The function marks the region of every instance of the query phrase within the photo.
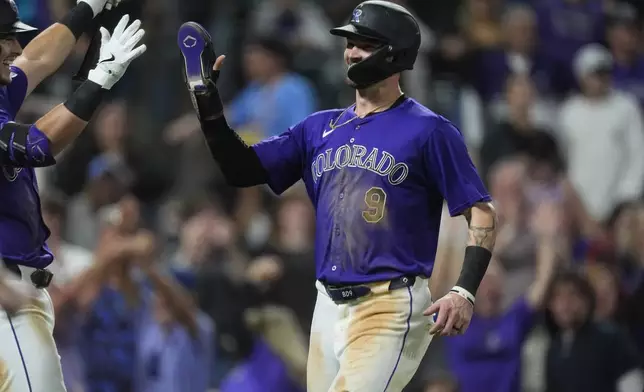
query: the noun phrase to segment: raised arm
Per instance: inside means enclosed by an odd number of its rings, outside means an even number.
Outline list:
[[[33,124],[20,124],[9,121],[7,117],[0,124],[0,162],[17,167],[40,167],[55,164],[55,156],[74,140],[85,127],[102,100],[104,93],[112,87],[124,74],[131,61],[142,54],[146,49],[145,45],[135,47],[145,34],[140,28],[140,21],[135,21],[128,26],[129,16],[125,14],[111,35],[101,27],[102,38],[99,61],[96,67],[90,71],[88,77],[66,102],[57,106]],[[15,90],[19,84],[26,85],[24,70],[16,68],[16,74],[9,89]]]
[[[83,33],[91,29],[95,17],[101,13],[109,0],[78,0],[77,3],[59,23],[55,23],[32,39],[22,52],[15,60],[13,64],[24,72],[28,80],[27,95],[31,93],[42,81],[57,71],[73,50],[77,41]]]
[[[280,194],[298,181],[302,175],[302,147],[300,142],[301,124],[295,126],[277,137],[271,138],[253,146],[248,146],[228,124],[224,115],[224,108],[216,84],[225,56],[216,57],[210,36],[203,27],[193,22],[187,22],[182,25],[178,33],[178,44],[184,59],[184,74],[192,102],[198,117],[204,137],[213,158],[217,163],[228,184],[237,187],[249,187],[267,183],[275,193]]]

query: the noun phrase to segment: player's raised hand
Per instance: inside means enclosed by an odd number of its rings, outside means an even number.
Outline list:
[[[440,333],[441,336],[452,336],[464,333],[469,326],[473,313],[473,305],[465,298],[455,293],[450,292],[443,297],[439,299],[428,308],[423,314],[426,316],[432,316],[436,315],[435,323],[430,330],[430,334],[435,334]]]
[[[88,73],[88,80],[97,83],[105,89],[110,89],[124,74],[131,62],[145,52],[147,48],[145,44],[137,46],[146,33],[141,27],[141,20],[136,20],[128,25],[129,21],[129,15],[125,14],[121,19],[111,35],[103,26],[100,30],[102,36],[99,60],[97,66]]]

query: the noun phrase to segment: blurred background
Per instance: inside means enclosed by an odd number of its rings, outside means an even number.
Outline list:
[[[175,34],[180,24],[191,19],[209,27],[218,53],[228,56],[218,83],[230,123],[249,143],[281,132],[314,111],[351,105],[354,91],[344,85],[343,40],[330,36],[329,28],[346,22],[357,0],[143,0],[124,2],[121,7],[144,22],[148,52],[132,66],[79,140],[50,168],[38,169],[44,215],[52,233],[50,244],[56,256],[52,294],[57,314],[56,335],[69,391],[123,392],[172,391],[304,391],[308,335],[316,293],[313,255],[314,211],[299,184],[278,199],[266,188],[238,190],[226,186],[204,143],[183,82]],[[604,0],[397,0],[415,13],[422,27],[422,45],[415,69],[402,75],[404,92],[457,124],[464,135],[471,154],[496,203],[501,219],[494,260],[478,294],[475,317],[466,337],[435,338],[408,392],[643,391],[636,379],[644,353],[644,125],[644,65],[641,18],[644,2]],[[436,299],[454,284],[460,268],[467,231],[465,220],[444,214],[432,290]],[[89,42],[82,40],[74,57],[24,102],[19,121],[33,121],[69,95],[72,81]],[[24,22],[43,28],[62,17],[75,0],[16,0]]]

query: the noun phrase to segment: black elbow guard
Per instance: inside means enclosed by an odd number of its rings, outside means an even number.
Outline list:
[[[0,129],[0,160],[3,164],[18,167],[45,167],[55,164],[55,159],[52,154],[49,140],[45,134],[33,125],[20,124],[13,122],[6,122]]]

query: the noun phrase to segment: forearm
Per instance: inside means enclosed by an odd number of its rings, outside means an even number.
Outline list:
[[[57,71],[74,49],[78,38],[87,30],[93,26],[95,14],[91,7],[83,1],[75,6],[61,22],[54,24],[35,37],[24,49],[21,55],[13,63],[26,74],[28,79],[28,84],[27,94],[34,90],[43,80]]]
[[[489,265],[494,247],[497,234],[497,219],[496,212],[491,203],[478,203],[463,213],[468,223],[468,239],[466,245],[465,255],[462,269],[456,285],[452,290],[465,297],[473,304],[475,295]]]
[[[540,240],[537,247],[536,262],[536,276],[535,280],[529,288],[526,297],[528,304],[531,308],[537,310],[541,308],[551,281],[555,272],[555,266],[557,258],[557,249],[556,238],[545,238]]]
[[[196,305],[189,295],[179,286],[163,276],[153,267],[146,267],[145,272],[156,291],[168,305],[170,311],[174,318],[188,330],[192,336],[197,336]]]
[[[63,103],[53,109],[38,120],[34,125],[49,139],[49,146],[52,156],[55,156],[80,135],[87,125],[87,121],[80,118],[75,115],[66,108]]]
[[[64,104],[59,105],[36,122],[36,126],[46,135],[49,141],[52,154],[55,156],[61,152],[78,137],[85,128],[104,97],[105,91],[101,86],[91,81],[85,81]]]
[[[221,171],[229,185],[237,187],[249,187],[267,183],[268,175],[260,160],[253,148],[249,146],[238,136],[236,132],[229,127],[223,115],[215,119],[201,121],[203,133],[208,147],[214,160],[218,163]]]

